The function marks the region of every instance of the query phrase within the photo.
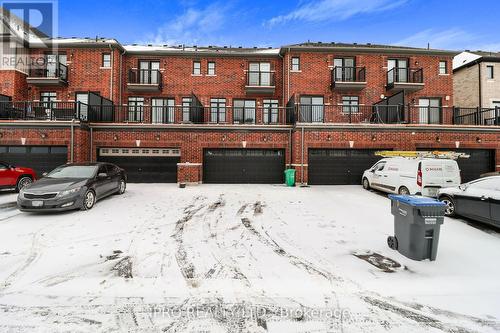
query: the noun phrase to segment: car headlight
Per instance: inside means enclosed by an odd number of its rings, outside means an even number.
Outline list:
[[[63,197],[68,196],[72,194],[74,194],[80,191],[81,187],[77,188],[75,188],[62,191],[58,193],[58,197]]]

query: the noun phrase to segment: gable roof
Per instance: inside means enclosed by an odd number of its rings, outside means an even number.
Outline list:
[[[500,62],[500,52],[478,51],[472,52],[467,50],[454,57],[453,63],[453,70],[454,72],[473,66],[482,62]]]

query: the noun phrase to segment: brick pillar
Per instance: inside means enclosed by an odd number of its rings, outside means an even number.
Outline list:
[[[186,162],[188,163],[178,163],[177,166],[178,170],[177,171],[177,179],[178,183],[197,184],[202,182],[202,163],[192,163]]]

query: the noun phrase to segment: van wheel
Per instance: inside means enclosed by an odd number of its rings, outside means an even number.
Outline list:
[[[410,192],[407,187],[403,186],[401,186],[398,191],[398,194],[403,195],[410,195]]]
[[[27,176],[23,176],[19,178],[16,185],[16,191],[18,192],[28,185],[32,183],[33,181],[31,177]]]
[[[368,180],[367,178],[363,178],[362,185],[365,190],[369,190],[370,189],[370,185]]]
[[[454,200],[447,196],[444,196],[438,199],[446,205],[445,210],[445,216],[447,216],[451,217],[455,216],[455,205]]]

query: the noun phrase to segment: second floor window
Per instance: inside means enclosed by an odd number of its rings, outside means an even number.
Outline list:
[[[307,123],[316,122],[324,122],[324,98],[321,96],[300,96],[300,103],[299,122],[309,122]]]
[[[486,67],[486,71],[487,79],[494,79],[494,66],[490,65],[489,65],[487,66]]]
[[[210,121],[216,123],[222,122],[226,122],[226,99],[224,98],[212,98],[210,101]]]
[[[408,82],[408,60],[406,59],[388,59],[388,83],[400,82],[405,83],[403,82]]]
[[[300,71],[300,58],[298,57],[292,57],[291,60],[291,70],[294,71]]]
[[[342,112],[345,113],[357,113],[359,110],[359,97],[357,96],[343,96],[342,99]]]
[[[447,66],[447,61],[440,61],[439,64],[439,74],[446,74],[448,73]]]
[[[335,81],[347,82],[354,81],[355,77],[355,58],[334,58]]]
[[[201,75],[201,62],[199,61],[193,61],[193,65],[192,72],[193,75]]]
[[[272,86],[271,65],[269,62],[253,62],[249,64],[248,79],[248,86]]]
[[[233,122],[242,124],[247,123],[255,123],[256,105],[256,100],[233,100]]]
[[[108,68],[111,67],[111,54],[109,53],[103,53],[102,56],[102,67]]]
[[[208,62],[207,67],[208,65],[207,70],[207,74],[210,75],[215,75],[216,73],[216,67],[215,62]]]

